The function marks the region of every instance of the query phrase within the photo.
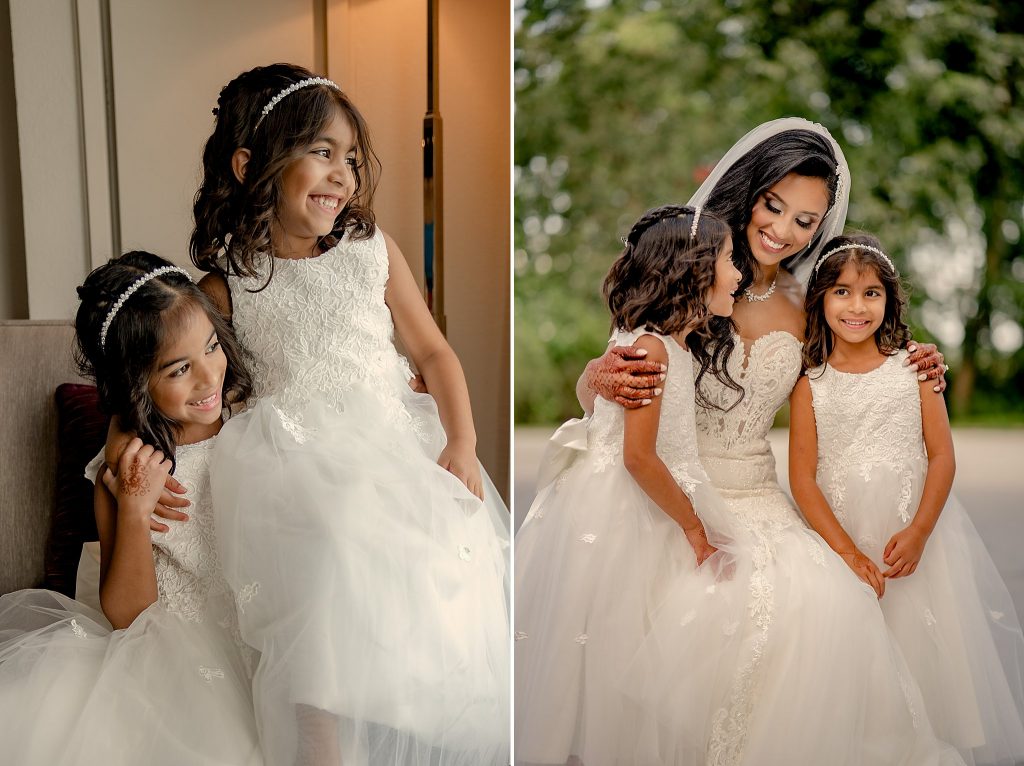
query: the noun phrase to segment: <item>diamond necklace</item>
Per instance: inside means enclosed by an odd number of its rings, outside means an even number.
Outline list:
[[[766,292],[760,295],[756,295],[751,292],[749,288],[744,288],[744,295],[748,302],[762,302],[768,300],[774,292],[778,276],[778,272],[777,271],[775,277]]]

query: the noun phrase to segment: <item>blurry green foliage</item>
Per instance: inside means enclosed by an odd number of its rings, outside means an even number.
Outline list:
[[[517,423],[554,422],[578,412],[572,387],[587,360],[603,351],[608,329],[599,286],[630,225],[646,208],[669,202],[685,202],[708,170],[739,136],[763,121],[791,114],[825,124],[844,148],[854,181],[848,227],[878,234],[912,286],[911,322],[917,338],[938,341],[952,366],[950,398],[956,415],[978,421],[1002,416],[1024,421],[1024,311],[1024,219],[1024,3],[882,0],[873,3],[800,0],[692,0],[677,2],[646,0],[521,0],[516,9],[515,92],[515,407]]]

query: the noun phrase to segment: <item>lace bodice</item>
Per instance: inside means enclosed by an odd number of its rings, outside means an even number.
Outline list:
[[[867,373],[844,373],[828,365],[808,371],[817,433],[818,461],[817,473],[819,483],[828,495],[838,518],[843,522],[846,481],[852,471],[868,481],[874,470],[894,471],[899,476],[900,495],[897,499],[897,511],[902,521],[909,521],[913,483],[922,477],[927,468],[927,457],[923,439],[919,384],[913,371],[903,366],[908,352],[901,350]]]
[[[767,437],[775,415],[787,400],[799,375],[801,364],[801,344],[790,332],[774,331],[756,339],[747,353],[739,336],[735,336],[736,346],[726,363],[731,377],[744,388],[744,397],[732,410],[698,407],[696,417],[699,454],[714,486],[726,497],[778,487],[774,457]],[[709,373],[701,381],[702,391],[713,402],[727,409],[736,399],[738,394],[720,382]]]
[[[229,590],[223,577],[217,553],[210,485],[209,464],[216,436],[201,442],[177,446],[175,478],[186,488],[186,496],[192,504],[186,510],[189,517],[188,521],[161,520],[169,527],[167,532],[152,532],[151,536],[159,601],[168,609],[192,621],[202,621],[207,614],[215,614],[224,627],[232,625],[234,612]],[[95,482],[103,458],[102,451],[86,468],[86,477]]]
[[[400,395],[411,374],[407,361],[395,350],[393,318],[383,298],[388,277],[388,253],[379,228],[369,240],[352,240],[347,232],[336,246],[315,259],[274,259],[271,282],[261,291],[265,278],[230,277],[228,281],[232,297],[233,323],[240,341],[254,356],[255,399],[273,393],[280,404],[296,414],[314,393],[336,406],[344,393],[359,383],[368,385],[391,412],[401,412]],[[270,258],[264,260],[264,274],[269,274]]]
[[[213,601],[223,599],[223,603],[214,606],[212,612],[220,614],[222,605],[230,603],[229,590],[223,577],[217,553],[210,485],[209,463],[216,437],[195,444],[179,446],[176,450],[176,464],[175,477],[185,488],[191,504],[186,510],[190,518],[182,523],[167,519],[168,532],[152,532],[156,577],[160,600],[169,610],[181,613],[187,619],[199,621]],[[225,620],[234,613],[230,611],[224,615]]]
[[[617,332],[612,339],[616,345],[630,345],[643,335],[650,334],[663,340],[668,354],[668,370],[662,394],[660,424],[656,446],[657,454],[667,466],[675,479],[691,497],[696,484],[709,480],[698,459],[693,406],[694,398],[693,377],[688,373],[692,365],[690,353],[670,337],[638,330],[631,332]],[[598,398],[587,431],[588,450],[596,454],[598,469],[622,462],[624,429],[624,410],[619,404]]]

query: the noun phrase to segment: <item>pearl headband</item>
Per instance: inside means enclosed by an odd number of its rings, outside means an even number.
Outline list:
[[[692,238],[696,237],[699,219],[702,211],[702,209],[700,206],[696,206],[694,210],[693,218],[690,229],[690,237]]]
[[[815,274],[826,259],[833,255],[842,251],[856,249],[868,251],[876,254],[887,264],[895,275],[897,272],[895,266],[888,256],[881,250],[869,245],[852,243],[839,246],[825,253],[817,262],[814,267]]]
[[[123,306],[127,300],[147,282],[164,274],[175,272],[185,275],[191,282],[191,275],[182,268],[175,266],[164,266],[156,269],[136,279],[118,298],[112,305],[100,329],[99,337],[101,349],[105,349],[105,343],[110,326],[117,313]]]
[[[327,78],[319,77],[312,77],[297,82],[280,91],[263,108],[254,130],[259,128],[260,124],[279,102],[289,95],[301,89],[316,85],[325,85],[339,91],[341,90],[337,84]]]

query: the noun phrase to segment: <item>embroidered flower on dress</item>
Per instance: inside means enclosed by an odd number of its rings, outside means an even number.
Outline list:
[[[212,683],[213,678],[222,679],[226,678],[223,670],[219,668],[210,668],[200,665],[199,670],[200,675],[205,679],[207,683]]]
[[[596,535],[590,533],[586,533],[577,538],[582,542],[589,544],[593,544],[596,539]]]
[[[468,546],[464,545],[460,545],[458,549],[458,554],[460,559],[467,562],[471,560],[471,550]]]
[[[239,612],[244,613],[244,607],[252,601],[259,594],[260,585],[257,580],[240,588],[236,596],[236,603]]]
[[[514,641],[520,641],[528,638],[528,634],[522,631],[516,631],[514,634]]]
[[[578,635],[574,639],[577,644],[584,645],[587,643],[589,637],[586,633],[582,633]]]
[[[74,635],[78,637],[83,639],[88,637],[88,635],[84,629],[79,625],[76,619],[72,619],[70,623],[71,628]]]

